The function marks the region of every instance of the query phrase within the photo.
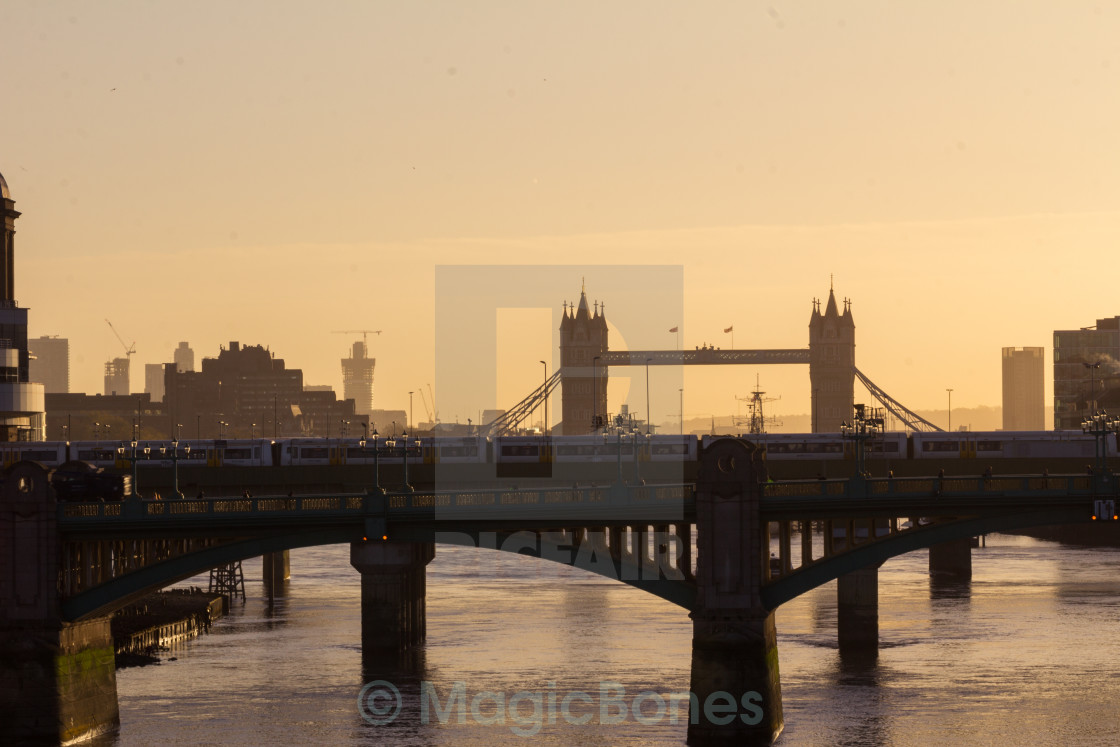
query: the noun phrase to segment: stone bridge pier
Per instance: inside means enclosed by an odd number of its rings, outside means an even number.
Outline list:
[[[387,654],[405,651],[422,643],[426,637],[426,566],[434,558],[435,544],[430,542],[412,543],[368,540],[351,544],[351,565],[361,573],[362,644],[364,653],[383,652]]]
[[[0,493],[0,729],[11,744],[78,741],[111,731],[119,724],[113,641],[108,616],[74,624],[61,620],[59,589],[59,559],[56,499],[49,483],[49,473],[36,463],[19,462],[6,471]]]
[[[767,478],[758,448],[740,440],[719,440],[706,451],[700,468],[696,504],[697,538],[697,603],[691,615],[694,626],[688,742],[697,745],[770,745],[784,727],[774,614],[763,605],[760,592],[769,564],[769,549],[760,514],[761,485]]]

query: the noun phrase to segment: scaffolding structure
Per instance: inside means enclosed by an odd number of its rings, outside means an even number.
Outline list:
[[[210,572],[209,593],[222,595],[230,602],[239,595],[244,603],[246,599],[244,580],[241,560],[222,566],[212,568]]]

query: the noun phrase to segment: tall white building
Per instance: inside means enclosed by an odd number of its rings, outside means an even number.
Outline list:
[[[19,307],[14,296],[14,273],[15,221],[21,214],[15,210],[6,180],[0,174],[0,440],[43,440],[45,436],[45,390],[43,384],[30,382],[27,328],[28,309]]]

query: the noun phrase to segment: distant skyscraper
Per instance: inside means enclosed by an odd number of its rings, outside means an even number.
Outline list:
[[[1078,429],[1085,416],[1095,409],[1106,394],[1118,387],[1120,372],[1120,316],[1107,319],[1098,319],[1095,325],[1077,330],[1055,331],[1053,360],[1054,370],[1054,429]]]
[[[152,402],[161,402],[164,398],[165,389],[164,370],[164,364],[157,363],[155,364],[145,364],[145,392],[149,394]]]
[[[188,342],[182,341],[174,352],[173,360],[176,365],[176,371],[180,373],[194,371],[194,352],[189,346]]]
[[[31,358],[29,362],[29,377],[31,381],[43,383],[46,393],[69,393],[70,388],[69,347],[68,339],[55,336],[43,336],[28,341],[28,347]]]
[[[351,357],[341,360],[344,387],[343,398],[355,400],[355,414],[368,416],[373,410],[373,395],[372,391],[376,359],[367,357],[367,347],[365,341],[355,341],[352,346]]]
[[[15,220],[21,215],[15,208],[6,182],[0,174],[0,404],[0,440],[43,440],[45,428],[44,387],[41,383],[31,383],[29,377],[29,354],[27,340],[27,325],[28,309],[18,307],[14,294]]]
[[[130,359],[126,358],[115,358],[105,363],[104,386],[104,395],[130,395]]]
[[[1003,429],[1011,431],[1042,430],[1045,426],[1044,403],[1044,347],[1003,347],[1002,352],[1003,407],[1002,411]]]

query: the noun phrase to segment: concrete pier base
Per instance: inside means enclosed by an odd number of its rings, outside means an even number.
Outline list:
[[[838,577],[837,594],[837,621],[839,649],[842,655],[847,653],[870,654],[878,651],[878,592],[877,588],[878,566],[871,566]]]
[[[0,634],[0,724],[10,743],[58,743],[92,738],[111,731],[120,724],[115,677],[114,647],[108,616],[81,623],[4,629]]]
[[[262,556],[262,579],[266,590],[270,597],[276,594],[283,594],[290,578],[290,551],[286,550],[280,552],[266,553]]]
[[[955,580],[970,580],[972,576],[971,551],[971,538],[967,537],[931,546],[929,552],[929,575]]]
[[[690,690],[693,696],[688,733],[688,745],[770,745],[783,728],[783,721],[775,621],[773,615],[760,610],[756,614],[692,613],[694,627]]]
[[[59,607],[59,552],[55,495],[48,482],[48,472],[35,462],[19,462],[5,470],[0,488],[0,601],[0,734],[5,744],[54,743],[81,740],[111,731],[119,724],[113,641],[108,617],[75,623],[62,622]],[[92,578],[92,566],[85,573]]]
[[[426,639],[426,566],[434,557],[434,543],[394,543],[380,540],[351,543],[351,563],[362,575],[362,638],[363,652],[402,651],[421,644]]]
[[[741,440],[723,439],[712,444],[702,456],[696,496],[697,552],[697,598],[693,613],[693,642],[688,739],[690,745],[770,745],[784,728],[774,614],[762,604],[761,587],[769,572],[769,534],[760,514],[761,484],[766,481],[765,465],[757,448]]]

